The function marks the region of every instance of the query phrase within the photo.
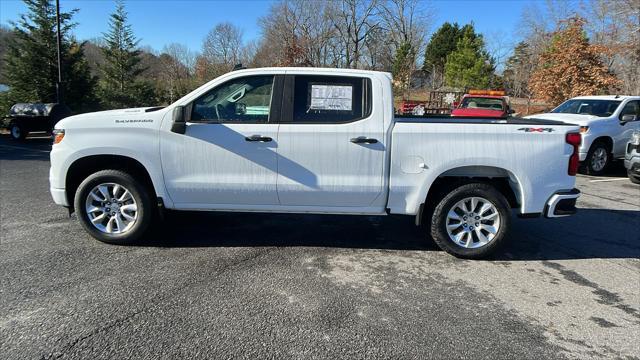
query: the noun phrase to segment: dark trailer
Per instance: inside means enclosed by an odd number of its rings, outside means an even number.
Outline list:
[[[70,115],[70,111],[66,106],[55,103],[17,103],[12,106],[9,115],[4,118],[9,120],[8,127],[12,138],[16,140],[24,140],[30,132],[45,132],[50,134],[57,122],[65,117]]]

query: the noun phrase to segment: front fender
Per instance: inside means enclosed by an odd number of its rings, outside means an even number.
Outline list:
[[[162,197],[165,202],[170,202],[165,189],[159,155],[157,130],[151,129],[136,129],[136,131],[116,131],[118,134],[108,136],[109,145],[104,145],[105,139],[105,134],[82,129],[66,130],[65,137],[62,142],[53,146],[50,156],[51,160],[51,165],[49,177],[51,189],[65,189],[67,174],[72,164],[80,159],[96,155],[114,155],[130,158],[140,163],[147,170],[157,196]],[[109,129],[112,134],[114,129]]]

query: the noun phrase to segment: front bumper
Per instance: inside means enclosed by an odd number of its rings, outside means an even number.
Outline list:
[[[570,191],[562,192],[555,193],[548,201],[545,207],[544,215],[548,218],[555,218],[569,216],[574,214],[577,212],[576,203],[577,199],[580,195],[580,191],[574,188]]]
[[[67,207],[71,206],[68,203],[65,189],[51,188],[50,187],[50,192],[53,199],[56,204],[62,206]]]

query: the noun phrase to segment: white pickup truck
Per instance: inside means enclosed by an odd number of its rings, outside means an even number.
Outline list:
[[[162,209],[219,211],[381,215],[398,214],[414,216],[442,249],[458,257],[475,258],[487,256],[504,242],[512,211],[523,217],[558,217],[573,214],[579,191],[574,188],[580,138],[578,126],[546,120],[394,117],[392,79],[389,73],[357,70],[297,68],[266,68],[233,71],[209,82],[168,107],[105,111],[67,117],[56,125],[51,155],[50,190],[55,202],[76,211],[80,222],[92,236],[107,243],[133,243],[149,229]]]
[[[527,118],[533,118],[555,120],[579,125],[582,136],[582,141],[579,151],[582,171],[591,175],[600,175],[604,173],[613,159],[624,159],[627,143],[631,138],[632,133],[636,130],[640,130],[640,96],[603,95],[605,96],[585,96],[573,98],[564,102],[550,112],[528,116]]]

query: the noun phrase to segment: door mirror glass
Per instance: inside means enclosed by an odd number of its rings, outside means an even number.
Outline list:
[[[186,130],[185,114],[185,110],[184,106],[178,106],[174,108],[172,116],[173,116],[172,120],[173,120],[171,131],[175,133],[184,134]]]
[[[621,117],[621,122],[627,122],[636,121],[638,116],[630,114],[626,114]]]
[[[235,114],[238,115],[245,115],[246,113],[246,108],[247,108],[245,103],[235,103]]]

